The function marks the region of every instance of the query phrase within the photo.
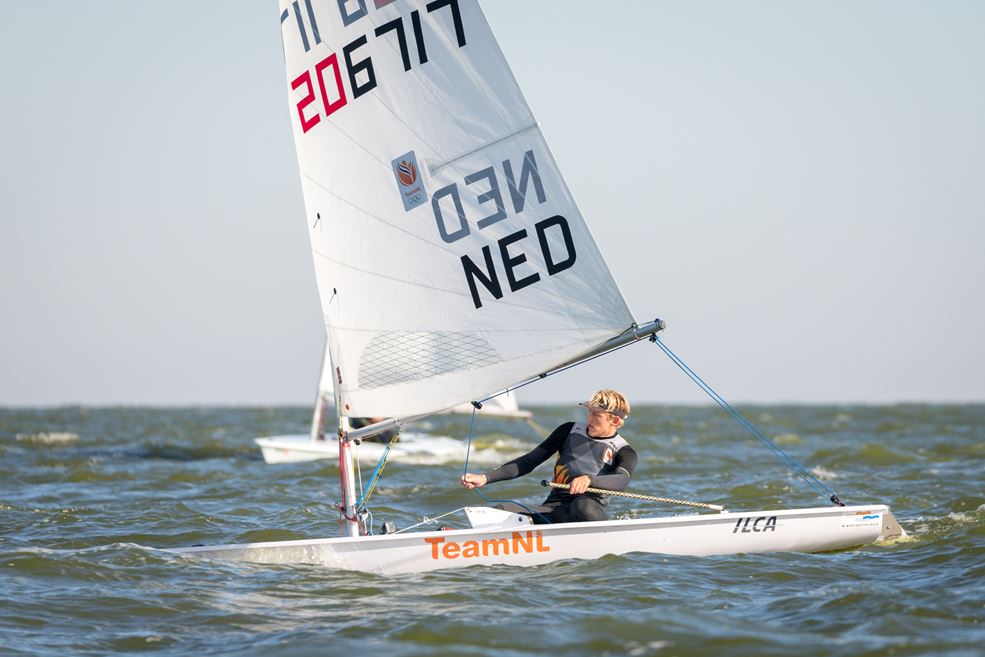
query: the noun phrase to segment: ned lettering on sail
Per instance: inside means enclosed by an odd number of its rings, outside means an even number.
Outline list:
[[[528,253],[532,253],[549,277],[572,267],[576,260],[576,252],[570,228],[564,216],[557,214],[534,223],[532,232],[522,228],[497,240],[494,245],[483,245],[479,254],[463,254],[460,259],[475,309],[483,306],[480,287],[497,300],[503,298],[505,290],[516,292],[541,280],[541,274],[528,264]],[[545,203],[547,198],[533,150],[527,150],[523,155],[518,176],[514,172],[514,165],[508,158],[501,163],[501,173],[497,173],[497,167],[490,166],[465,176],[463,182],[466,193],[475,194],[475,202],[491,213],[479,219],[467,217],[462,201],[462,186],[455,182],[435,191],[432,197],[432,207],[440,236],[445,243],[453,243],[471,234],[470,218],[478,232],[508,217],[500,177],[505,181],[514,215],[519,216],[524,212],[530,190],[539,204]]]

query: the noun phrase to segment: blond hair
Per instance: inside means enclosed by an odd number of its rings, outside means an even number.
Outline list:
[[[597,406],[603,408],[609,412],[624,419],[630,412],[630,404],[620,392],[610,389],[603,389],[594,393],[587,404],[591,406]]]

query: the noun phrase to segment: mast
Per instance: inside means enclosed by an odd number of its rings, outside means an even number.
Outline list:
[[[347,436],[349,429],[349,418],[340,414],[338,432],[340,480],[342,497],[341,508],[342,515],[340,519],[340,535],[345,536],[359,536],[361,532],[359,523],[356,518],[356,509],[355,504],[356,498],[353,455],[351,449],[351,442]]]

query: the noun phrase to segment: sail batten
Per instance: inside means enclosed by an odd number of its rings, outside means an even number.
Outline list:
[[[535,130],[539,130],[539,124],[535,122],[530,124],[500,138],[479,146],[471,151],[454,156],[447,160],[429,165],[428,170],[432,175],[436,175],[442,170],[450,166],[463,159],[479,153],[488,148],[492,148],[500,143],[527,132]]]
[[[434,412],[502,390],[605,343],[634,323],[632,316],[567,187],[544,138],[475,0],[437,2],[340,3],[336,0],[312,0],[299,15],[295,3],[281,0],[281,7],[299,20],[283,22],[288,94],[316,275],[334,370],[332,379],[340,411],[344,415],[405,418]]]

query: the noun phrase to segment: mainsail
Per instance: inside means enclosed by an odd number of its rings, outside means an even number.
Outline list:
[[[634,319],[572,197],[476,0],[280,0],[289,100],[317,280],[328,339],[336,402],[342,415],[402,418],[427,414],[499,391],[588,351],[631,327]]]

